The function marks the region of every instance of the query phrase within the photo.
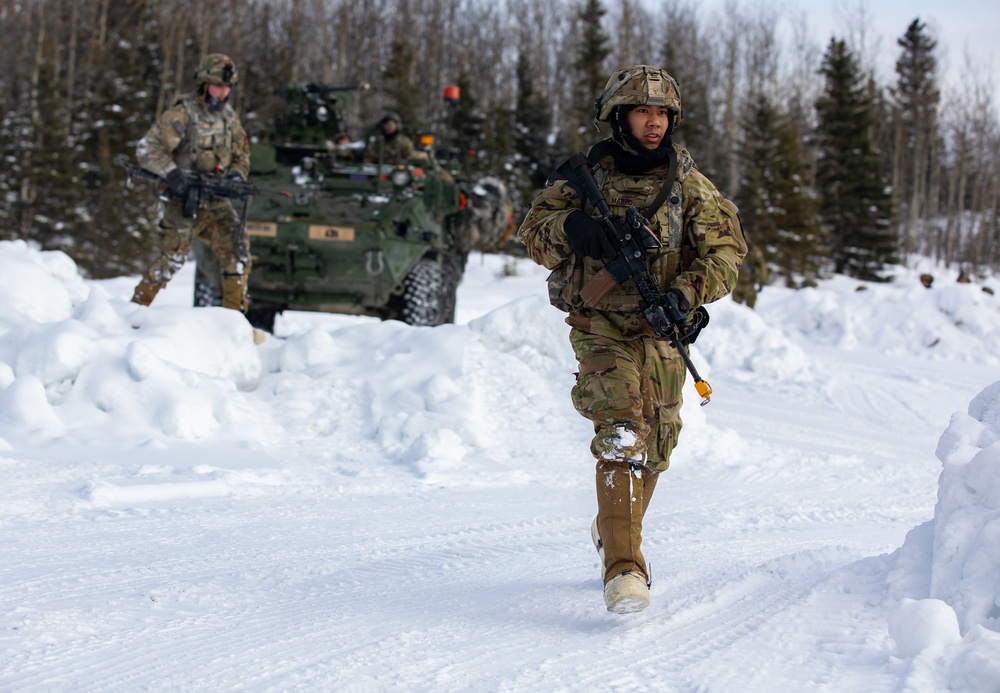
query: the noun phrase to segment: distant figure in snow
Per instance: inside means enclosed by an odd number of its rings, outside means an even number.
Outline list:
[[[920,283],[926,288],[931,288],[933,283],[934,279],[933,275],[926,273],[920,275]]]

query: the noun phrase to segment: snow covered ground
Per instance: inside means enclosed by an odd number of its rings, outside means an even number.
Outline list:
[[[190,308],[191,266],[148,309],[129,304],[134,278],[84,282],[68,257],[3,241],[0,260],[0,691],[674,691],[747,692],[1000,691],[1000,298],[941,279],[928,291],[906,272],[893,284],[866,287],[842,277],[802,292],[768,287],[754,312],[725,299],[711,307],[712,322],[692,354],[716,392],[706,408],[689,391],[681,444],[651,503],[644,539],[654,576],[650,609],[627,617],[606,613],[589,527],[595,508],[589,427],[568,401],[574,366],[561,314],[545,301],[544,271],[525,260],[473,255],[459,295],[458,324],[427,329],[357,317],[296,313],[279,317],[275,336],[255,347],[248,323],[230,310]]]

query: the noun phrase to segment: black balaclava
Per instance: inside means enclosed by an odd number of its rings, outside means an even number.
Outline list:
[[[651,150],[645,147],[632,133],[627,120],[627,114],[636,107],[630,105],[616,107],[611,114],[609,120],[612,130],[612,139],[621,146],[621,151],[616,158],[616,166],[623,172],[629,174],[639,174],[667,163],[673,146],[671,135],[673,130],[674,116],[671,111],[670,121],[659,146],[655,149]]]
[[[393,140],[401,133],[401,126],[399,122],[396,118],[388,117],[384,117],[380,123],[380,129],[384,140],[388,142]],[[385,132],[383,125],[390,120],[396,123],[396,129],[390,133]]]
[[[207,83],[204,83],[199,86],[199,92],[202,96],[210,113],[217,113],[221,112],[228,99],[220,100],[214,97],[209,93]]]

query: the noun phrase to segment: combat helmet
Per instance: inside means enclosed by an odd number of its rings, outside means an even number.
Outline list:
[[[383,115],[378,122],[379,127],[380,126],[391,120],[396,122],[397,125],[401,130],[402,126],[402,119],[398,113],[391,111],[386,111]]]
[[[219,53],[215,53],[204,56],[194,76],[197,85],[212,84],[233,87],[238,81],[239,74],[233,61],[226,55]]]
[[[642,105],[665,106],[673,113],[672,126],[680,122],[683,116],[679,84],[662,68],[646,65],[636,65],[621,69],[615,72],[608,81],[604,91],[595,101],[595,121],[609,122],[610,115],[616,107]]]

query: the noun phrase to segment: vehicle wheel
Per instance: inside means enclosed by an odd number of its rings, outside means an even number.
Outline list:
[[[217,293],[214,287],[207,283],[196,280],[194,286],[194,307],[209,307],[222,305],[222,298],[221,293]]]
[[[268,307],[256,307],[251,306],[248,310],[246,315],[247,319],[254,328],[257,328],[273,334],[276,318],[279,312],[277,309]]]
[[[442,323],[442,303],[441,299],[443,282],[442,264],[435,259],[424,257],[417,262],[404,279],[402,295],[402,320],[410,325],[431,326]]]
[[[457,301],[457,288],[460,282],[464,269],[464,257],[445,255],[442,260],[442,280],[440,298],[441,314],[439,324],[454,323]]]
[[[196,240],[193,248],[195,259],[195,274],[193,304],[196,307],[222,306],[221,277],[221,272],[218,261],[208,248],[200,240]]]

